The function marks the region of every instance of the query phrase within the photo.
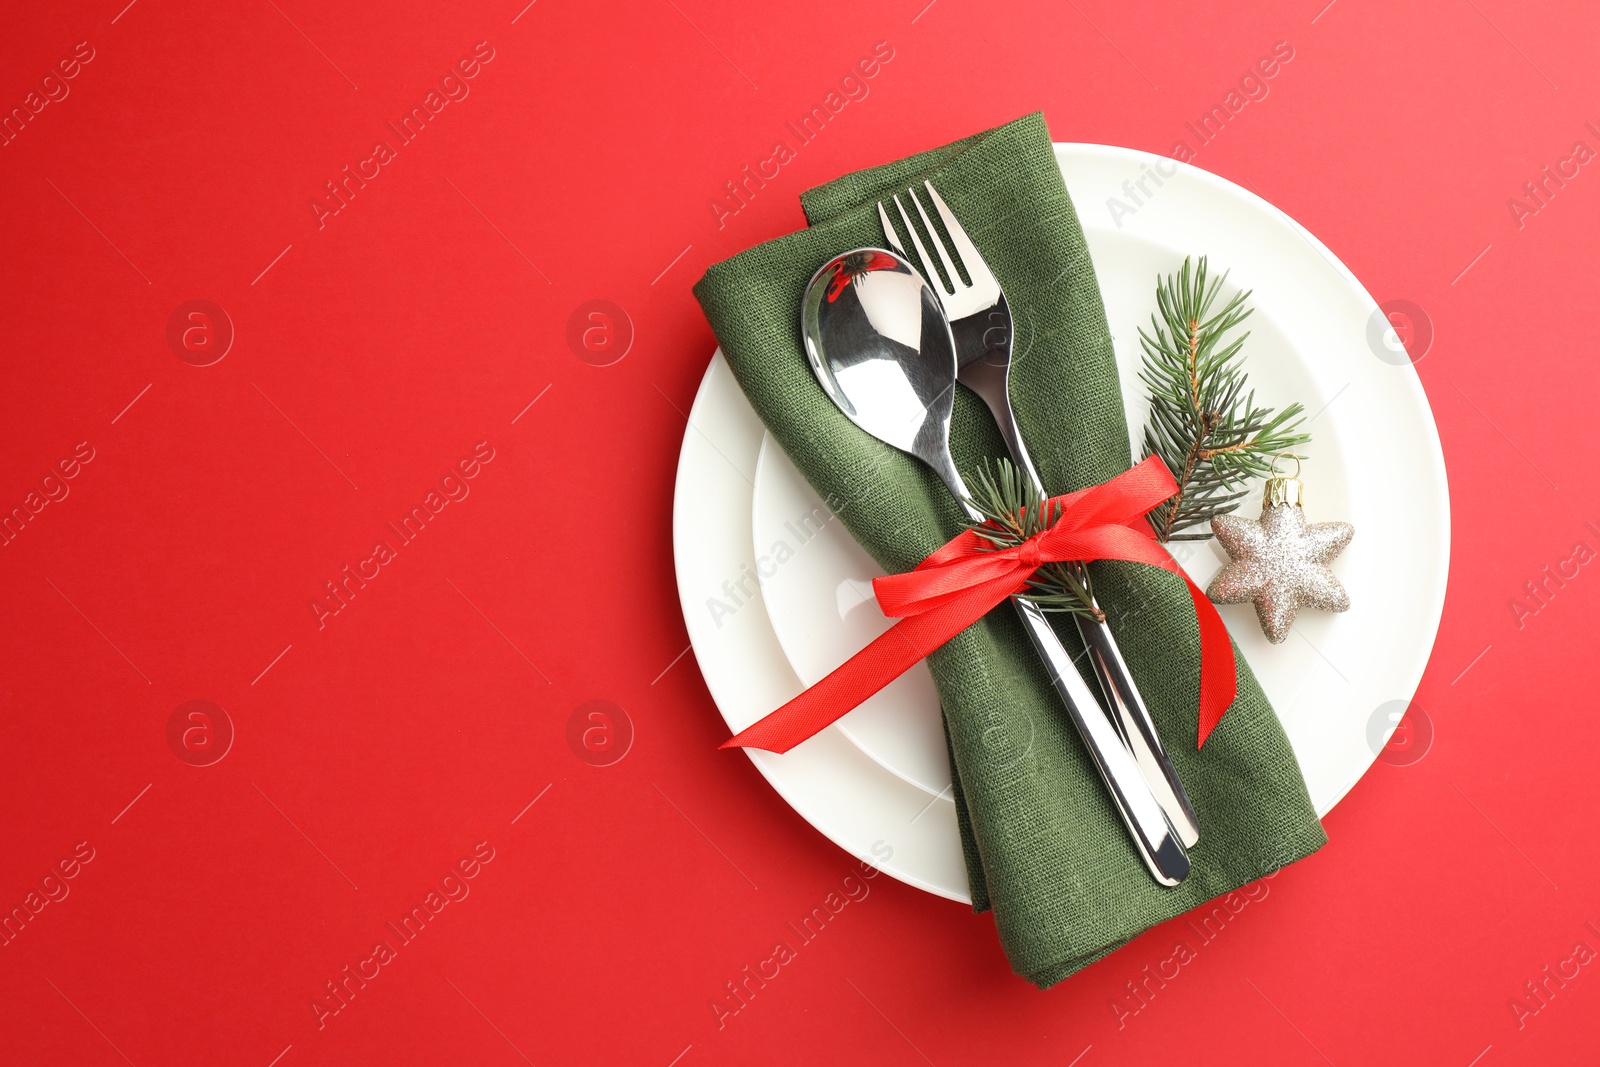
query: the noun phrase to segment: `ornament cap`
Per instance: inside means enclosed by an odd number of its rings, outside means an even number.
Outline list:
[[[1301,507],[1303,503],[1303,483],[1297,478],[1272,477],[1266,481],[1263,496],[1263,508],[1282,506],[1290,506]]]

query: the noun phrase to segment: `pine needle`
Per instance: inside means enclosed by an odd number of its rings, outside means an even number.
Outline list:
[[[1013,547],[1050,528],[1059,516],[1059,510],[1040,495],[1026,475],[1008,460],[1001,458],[991,467],[986,463],[969,485],[974,506],[986,521],[969,527],[998,550]],[[1105,615],[1095,602],[1087,569],[1080,563],[1045,563],[1032,576],[1026,598],[1045,610],[1064,612],[1104,622]]]
[[[1149,519],[1159,540],[1203,540],[1211,534],[1182,532],[1236,509],[1247,491],[1245,483],[1268,474],[1273,457],[1307,444],[1309,435],[1299,430],[1305,419],[1302,405],[1294,402],[1280,412],[1257,404],[1242,366],[1241,351],[1249,331],[1231,336],[1251,314],[1247,292],[1236,294],[1217,311],[1212,310],[1227,275],[1210,277],[1205,256],[1194,266],[1187,257],[1179,273],[1158,279],[1156,290],[1158,313],[1151,316],[1151,333],[1139,329],[1144,358],[1140,377],[1150,392],[1151,410],[1143,441],[1145,456],[1159,455],[1178,482],[1179,493],[1150,512]]]

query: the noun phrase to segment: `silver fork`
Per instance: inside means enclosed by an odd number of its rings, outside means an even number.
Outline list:
[[[898,194],[892,198],[929,282],[939,298],[950,321],[959,363],[958,380],[984,400],[998,426],[1012,459],[1042,497],[1047,495],[1017,424],[1009,392],[1013,318],[1001,286],[968,235],[931,183],[925,180],[924,187],[949,236],[955,256],[971,281],[963,282],[952,256],[913,189],[906,194],[918,213],[949,284],[945,286]],[[1199,838],[1198,820],[1191,802],[1165,750],[1148,709],[1105,622],[1074,615],[1115,726],[1184,847],[1193,847]],[[904,257],[907,253],[881,200],[877,205],[887,242]],[[1084,582],[1088,578],[1082,564],[1073,565]],[[1089,606],[1099,612],[1091,594]]]

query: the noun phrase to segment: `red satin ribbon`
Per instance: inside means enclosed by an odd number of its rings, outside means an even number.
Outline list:
[[[874,579],[874,588],[881,611],[900,620],[821,681],[720,746],[749,747],[784,753],[843,716],[1010,596],[1024,590],[1036,569],[1044,563],[1111,559],[1145,563],[1168,571],[1184,579],[1195,608],[1201,642],[1198,743],[1201,747],[1237,695],[1234,652],[1225,626],[1213,605],[1151,533],[1144,514],[1176,492],[1178,487],[1159,457],[1153,457],[1100,485],[1051,499],[1050,504],[1057,517],[1049,529],[1016,546],[999,550],[971,529],[941,547],[910,572]]]

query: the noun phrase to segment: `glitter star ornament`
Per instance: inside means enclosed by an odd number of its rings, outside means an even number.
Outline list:
[[[1354,534],[1353,525],[1343,522],[1307,523],[1302,507],[1303,484],[1298,478],[1270,477],[1266,483],[1260,520],[1251,520],[1229,515],[1212,518],[1212,531],[1231,559],[1209,584],[1208,596],[1218,604],[1254,603],[1264,635],[1274,644],[1284,642],[1301,606],[1339,613],[1350,608],[1348,593],[1327,565],[1348,545]]]

